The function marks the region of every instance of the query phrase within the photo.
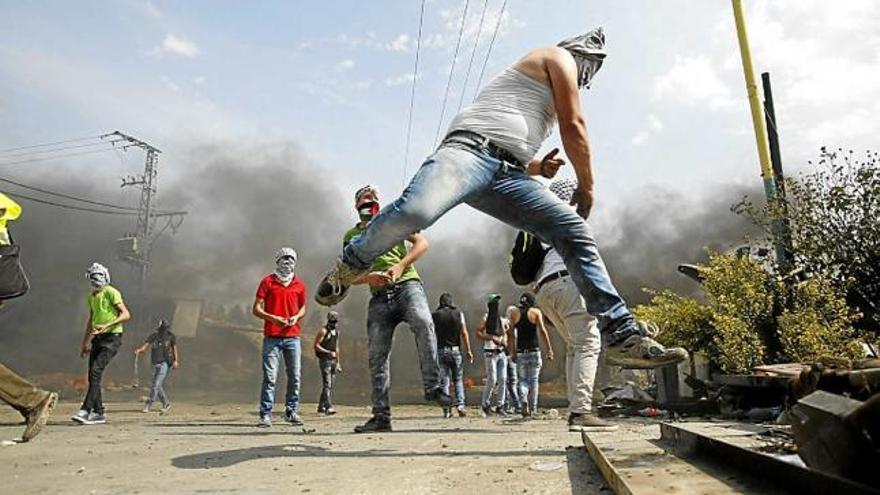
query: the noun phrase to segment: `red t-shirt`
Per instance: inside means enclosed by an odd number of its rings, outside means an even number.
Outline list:
[[[296,315],[305,304],[306,298],[306,288],[299,277],[295,277],[287,286],[283,285],[274,274],[269,274],[262,280],[257,290],[256,297],[264,301],[264,310],[270,314],[282,317],[290,317]],[[298,321],[294,326],[283,327],[272,322],[264,321],[264,336],[271,337],[300,337],[300,325]]]

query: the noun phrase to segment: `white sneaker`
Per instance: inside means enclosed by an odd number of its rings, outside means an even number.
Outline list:
[[[149,413],[150,411],[150,405],[145,405],[143,409],[140,411],[143,413]]]
[[[261,416],[257,426],[261,428],[268,428],[272,426],[272,421],[270,416],[266,415],[267,416]]]
[[[72,416],[71,417],[72,420],[79,423],[84,424],[87,419],[88,419],[89,413],[88,411],[80,409],[77,413]]]
[[[171,407],[171,403],[167,405],[163,406],[160,411],[161,416],[162,415],[168,415]]]
[[[93,412],[89,413],[88,417],[82,421],[83,424],[90,425],[104,424],[107,422],[104,414],[98,414]]]
[[[637,335],[632,335],[622,341],[606,348],[606,360],[607,364],[629,369],[651,369],[679,363],[688,357],[687,351],[682,348],[666,348],[649,336]]]

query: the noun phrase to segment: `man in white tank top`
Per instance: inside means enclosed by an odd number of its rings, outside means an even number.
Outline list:
[[[655,368],[685,359],[678,349],[667,350],[654,341],[636,321],[613,285],[585,220],[593,207],[593,177],[592,154],[580,101],[580,90],[588,87],[605,59],[605,37],[601,28],[567,39],[556,45],[535,48],[494,79],[480,93],[474,103],[456,116],[439,148],[423,164],[399,198],[381,211],[360,236],[353,238],[345,248],[334,269],[319,283],[315,301],[329,307],[343,300],[351,283],[369,271],[372,261],[411,234],[427,228],[453,207],[463,202],[518,229],[525,230],[548,242],[561,254],[575,284],[586,301],[587,311],[597,319],[607,351],[607,363],[632,368]],[[575,211],[526,174],[530,171],[550,177],[559,165],[552,152],[539,161],[533,158],[556,120],[565,152],[572,164],[579,184],[572,198]]]

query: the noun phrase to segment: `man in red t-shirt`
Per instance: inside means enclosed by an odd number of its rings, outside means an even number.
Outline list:
[[[287,383],[285,406],[285,420],[294,425],[302,425],[302,420],[298,414],[299,404],[301,365],[300,321],[305,313],[306,289],[300,278],[294,272],[298,254],[291,248],[283,247],[275,255],[276,267],[275,271],[263,278],[258,288],[253,306],[253,314],[264,321],[264,337],[262,349],[263,375],[260,404],[260,427],[270,427],[275,394],[275,388],[281,355],[283,355],[286,367]]]

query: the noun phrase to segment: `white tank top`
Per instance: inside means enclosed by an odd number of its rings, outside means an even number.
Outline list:
[[[460,112],[453,120],[448,131],[467,130],[483,135],[511,153],[525,165],[534,158],[544,141],[550,134],[555,121],[556,112],[551,87],[524,74],[509,66],[504,72],[494,78],[479,94],[475,102]]]

